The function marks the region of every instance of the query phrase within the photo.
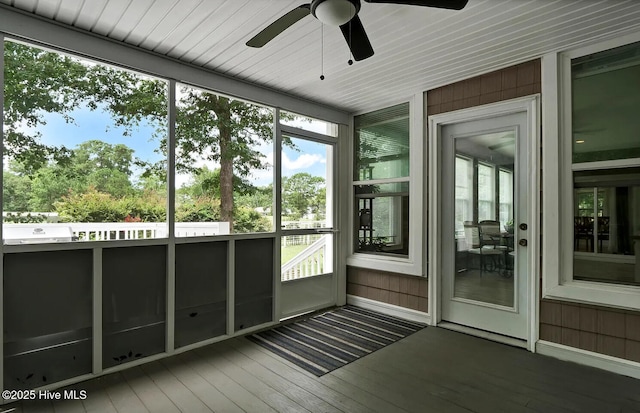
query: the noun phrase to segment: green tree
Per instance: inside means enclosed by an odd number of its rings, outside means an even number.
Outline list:
[[[85,183],[74,179],[67,169],[59,165],[49,165],[39,169],[33,174],[29,204],[29,210],[34,211],[50,212],[54,210],[54,204],[65,196],[75,192],[82,192],[85,188]]]
[[[33,172],[53,158],[61,163],[68,159],[69,151],[66,147],[51,147],[40,142],[41,134],[36,128],[45,123],[44,113],[61,113],[67,122],[74,122],[69,113],[79,107],[85,99],[86,84],[88,68],[77,60],[58,53],[54,53],[12,42],[4,42],[4,145],[5,153],[15,160],[23,164],[27,171]]]
[[[22,125],[28,125],[30,131],[45,123],[44,113],[59,113],[72,123],[71,111],[81,106],[93,109],[103,108],[113,114],[115,126],[126,126],[125,135],[133,133],[134,128],[144,123],[156,127],[154,138],[161,140],[157,151],[165,155],[167,151],[166,131],[168,98],[166,82],[98,64],[85,64],[77,59],[17,43],[5,42],[5,148],[8,156],[22,162],[33,172],[51,160],[58,165],[70,162],[70,151],[63,147],[56,148],[42,145],[39,132],[24,132]],[[270,109],[191,88],[183,87],[179,95],[176,118],[176,164],[178,172],[194,172],[194,161],[203,161],[220,165],[219,191],[220,195],[220,219],[233,223],[234,201],[234,175],[246,180],[252,170],[268,167],[257,147],[273,140],[273,113]],[[154,165],[146,165],[146,176],[156,174],[161,179],[165,177],[166,160]],[[285,138],[283,143],[292,146],[291,141]]]
[[[130,180],[131,169],[133,164],[133,150],[121,144],[111,144],[95,140],[91,140],[80,144],[69,153],[69,162],[59,163],[50,162],[33,173],[29,203],[29,209],[37,211],[53,211],[55,203],[71,193],[81,193],[86,192],[90,186],[97,191],[109,194],[117,198],[132,194],[134,190]]]
[[[20,212],[25,212],[30,210],[29,203],[32,189],[31,188],[31,179],[28,177],[17,173],[9,169],[4,172],[3,179],[3,203],[5,211]]]
[[[241,194],[236,197],[237,205],[254,209],[260,208],[266,211],[271,209],[273,204],[273,185],[270,184],[263,187],[257,187],[252,191],[247,193]]]
[[[282,199],[283,207],[293,219],[299,219],[309,212],[319,212],[319,197],[321,197],[321,191],[325,184],[325,180],[321,177],[314,176],[305,172],[297,173],[289,177],[284,177],[282,184]]]
[[[178,106],[176,133],[176,152],[181,155],[176,162],[177,170],[195,172],[191,165],[202,160],[220,165],[219,179],[220,209],[221,220],[233,223],[234,199],[234,175],[243,179],[249,176],[252,169],[258,169],[268,167],[256,147],[273,139],[273,112],[265,108],[190,88],[183,88]]]
[[[195,171],[193,181],[180,189],[181,194],[186,197],[191,198],[208,197],[220,199],[221,197],[220,189],[221,171],[220,169],[211,170],[205,166]],[[248,181],[234,175],[233,178],[233,183],[234,195],[239,196],[253,193],[257,190]]]

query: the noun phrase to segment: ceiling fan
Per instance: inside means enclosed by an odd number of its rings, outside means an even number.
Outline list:
[[[372,56],[374,52],[358,14],[361,4],[360,0],[313,0],[309,4],[304,4],[290,11],[276,20],[248,41],[246,45],[251,47],[260,48],[298,21],[307,16],[311,15],[326,25],[339,26],[355,60],[360,61]],[[469,0],[363,0],[368,3],[387,3],[459,10],[466,6]]]

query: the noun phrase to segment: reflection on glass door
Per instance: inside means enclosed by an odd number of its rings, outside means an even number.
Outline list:
[[[454,293],[455,297],[509,307],[514,307],[514,287],[513,270],[514,266],[513,223],[513,196],[516,134],[514,130],[455,139],[455,215],[456,243]]]
[[[442,320],[521,339],[526,338],[528,317],[527,226],[528,201],[527,158],[526,112],[467,122],[445,125],[442,130],[444,171],[442,177],[443,192],[441,202],[443,239],[442,292]]]
[[[283,318],[330,305],[334,300],[334,279],[333,275],[334,261],[333,188],[333,145],[285,135],[283,139],[282,158],[281,205],[281,310]]]

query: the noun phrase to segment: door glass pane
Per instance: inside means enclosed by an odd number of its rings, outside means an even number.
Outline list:
[[[455,264],[454,297],[508,307],[514,307],[514,221],[515,131],[507,131],[455,139],[455,211],[454,215],[455,241]]]
[[[313,229],[333,228],[332,207],[332,145],[307,140],[286,135],[283,139],[282,160],[282,178],[281,225],[287,235],[281,238],[281,281],[290,281],[333,272],[333,233],[325,234],[316,233]]]
[[[300,229],[309,228],[332,227],[331,206],[331,187],[330,183],[332,178],[332,149],[331,145],[285,136],[283,140],[282,159],[282,194],[281,223],[284,229]]]
[[[281,237],[281,281],[287,281],[294,280],[333,272],[332,253],[332,246],[333,234],[300,234]]]

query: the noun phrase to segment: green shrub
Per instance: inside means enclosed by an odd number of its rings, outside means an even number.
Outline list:
[[[177,206],[175,214],[176,214],[175,221],[178,222],[219,222],[221,218],[220,215],[220,201],[221,200],[209,197],[200,197],[183,203]]]
[[[238,233],[265,232],[272,231],[272,222],[261,214],[250,207],[237,207],[234,212],[234,225],[233,232]]]
[[[74,193],[63,197],[61,201],[55,203],[56,210],[64,222],[126,222],[127,217],[144,222],[162,222],[166,220],[166,201],[161,197],[150,193],[146,196],[115,198],[108,194],[100,192],[91,187],[86,193]]]
[[[3,222],[8,223],[43,223],[47,221],[47,215],[37,214],[33,215],[30,213],[23,214],[19,213],[13,214],[15,213],[7,213],[3,218]]]

